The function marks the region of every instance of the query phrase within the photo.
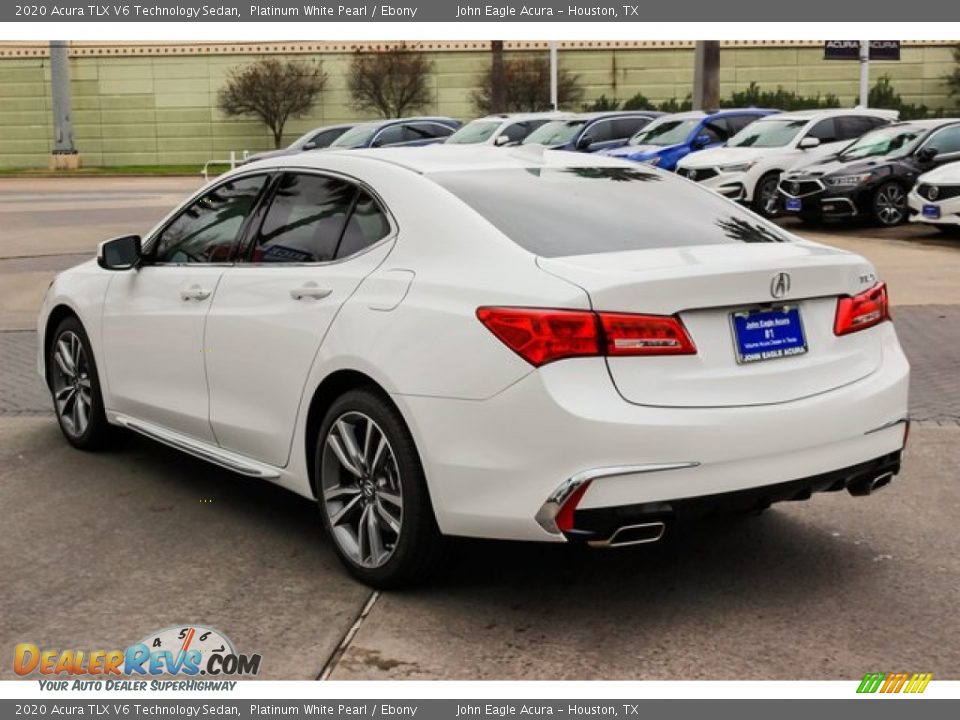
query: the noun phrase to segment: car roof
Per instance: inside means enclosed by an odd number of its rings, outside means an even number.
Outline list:
[[[577,116],[573,112],[553,111],[544,111],[541,112],[494,113],[474,119],[476,120],[493,121],[520,121],[528,119],[545,119],[549,120],[556,119],[564,119]]]
[[[353,124],[357,126],[382,127],[395,124],[400,124],[410,122],[419,122],[428,121],[444,123],[452,123],[459,124],[459,121],[451,117],[439,116],[413,116],[408,117],[384,119],[360,122]]]
[[[883,118],[889,120],[897,120],[899,111],[870,108],[855,108],[809,109],[779,113],[768,118],[772,120],[810,120],[849,115],[864,115]]]
[[[611,117],[631,117],[642,116],[654,118],[660,117],[667,114],[659,111],[647,110],[630,110],[626,111],[622,110],[620,111],[607,111],[587,112],[576,114],[574,117],[587,120],[593,120]]]
[[[244,170],[255,169],[260,162],[266,167],[279,167],[328,169],[332,158],[342,157],[352,162],[387,163],[420,174],[429,174],[441,172],[470,171],[481,169],[525,169],[533,167],[618,167],[637,168],[635,163],[601,155],[550,150],[538,145],[512,148],[497,148],[481,145],[461,145],[439,144],[419,147],[399,147],[364,149],[327,149],[322,152],[280,156],[242,166]]]
[[[891,124],[885,127],[896,127],[911,126],[926,129],[934,129],[942,126],[956,123],[960,123],[960,118],[933,118],[931,119],[925,119],[907,120]]]

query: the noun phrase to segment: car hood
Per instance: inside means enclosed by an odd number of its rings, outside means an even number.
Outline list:
[[[604,154],[615,157],[627,157],[636,160],[642,160],[657,156],[674,149],[680,147],[680,145],[663,146],[646,144],[644,145],[623,146],[605,151]]]
[[[680,166],[686,168],[702,168],[749,162],[754,161],[762,157],[767,157],[774,153],[782,152],[786,148],[756,148],[721,147],[703,150],[690,155],[680,162]]]
[[[888,165],[894,158],[886,156],[845,162],[840,161],[835,158],[820,162],[795,168],[791,174],[820,176],[836,174],[854,174],[867,173],[879,167]]]
[[[919,177],[918,182],[922,182],[946,184],[960,184],[960,162],[956,162],[941,166],[924,174]]]

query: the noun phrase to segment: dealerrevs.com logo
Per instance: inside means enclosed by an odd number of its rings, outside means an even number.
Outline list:
[[[71,649],[42,649],[34,643],[17,643],[14,653],[14,669],[17,675],[25,676],[37,673],[42,676],[70,676],[76,679],[73,686],[77,689],[103,689],[77,684],[81,675],[99,683],[102,677],[110,686],[105,689],[144,689],[145,682],[132,683],[110,679],[117,677],[158,676],[219,678],[258,675],[260,668],[261,654],[238,654],[229,638],[215,629],[198,625],[185,625],[166,628],[150,634],[125,649],[93,650]],[[67,681],[62,681],[49,689],[67,689]],[[171,689],[192,689],[193,685],[170,685]],[[151,683],[151,690],[160,688],[161,683]],[[195,689],[210,689],[210,682]]]
[[[932,673],[912,673],[901,672],[897,673],[866,673],[858,688],[857,693],[871,694],[875,693],[892,694],[900,693],[915,694],[923,693],[932,678]]]

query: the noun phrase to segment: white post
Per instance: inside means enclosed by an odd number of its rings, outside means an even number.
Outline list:
[[[236,166],[236,153],[235,149],[230,151],[230,156],[229,161],[231,169],[234,169]]]
[[[869,99],[869,64],[870,40],[862,40],[860,44],[860,73],[859,84],[860,106],[864,108],[868,107]]]
[[[550,62],[550,103],[553,110],[558,110],[558,78],[557,55],[557,42],[553,41],[549,42]]]

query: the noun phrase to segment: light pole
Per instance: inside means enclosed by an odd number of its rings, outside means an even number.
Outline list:
[[[556,41],[549,42],[550,60],[550,99],[551,109],[555,111],[558,109],[558,68],[557,45]]]
[[[79,156],[74,145],[72,122],[70,84],[67,43],[63,41],[50,41],[49,46],[51,74],[51,91],[54,137],[54,142],[50,158],[50,169],[75,169],[79,167]]]
[[[861,40],[859,52],[860,69],[859,84],[860,107],[867,108],[869,104],[869,74],[870,44],[870,40]]]

